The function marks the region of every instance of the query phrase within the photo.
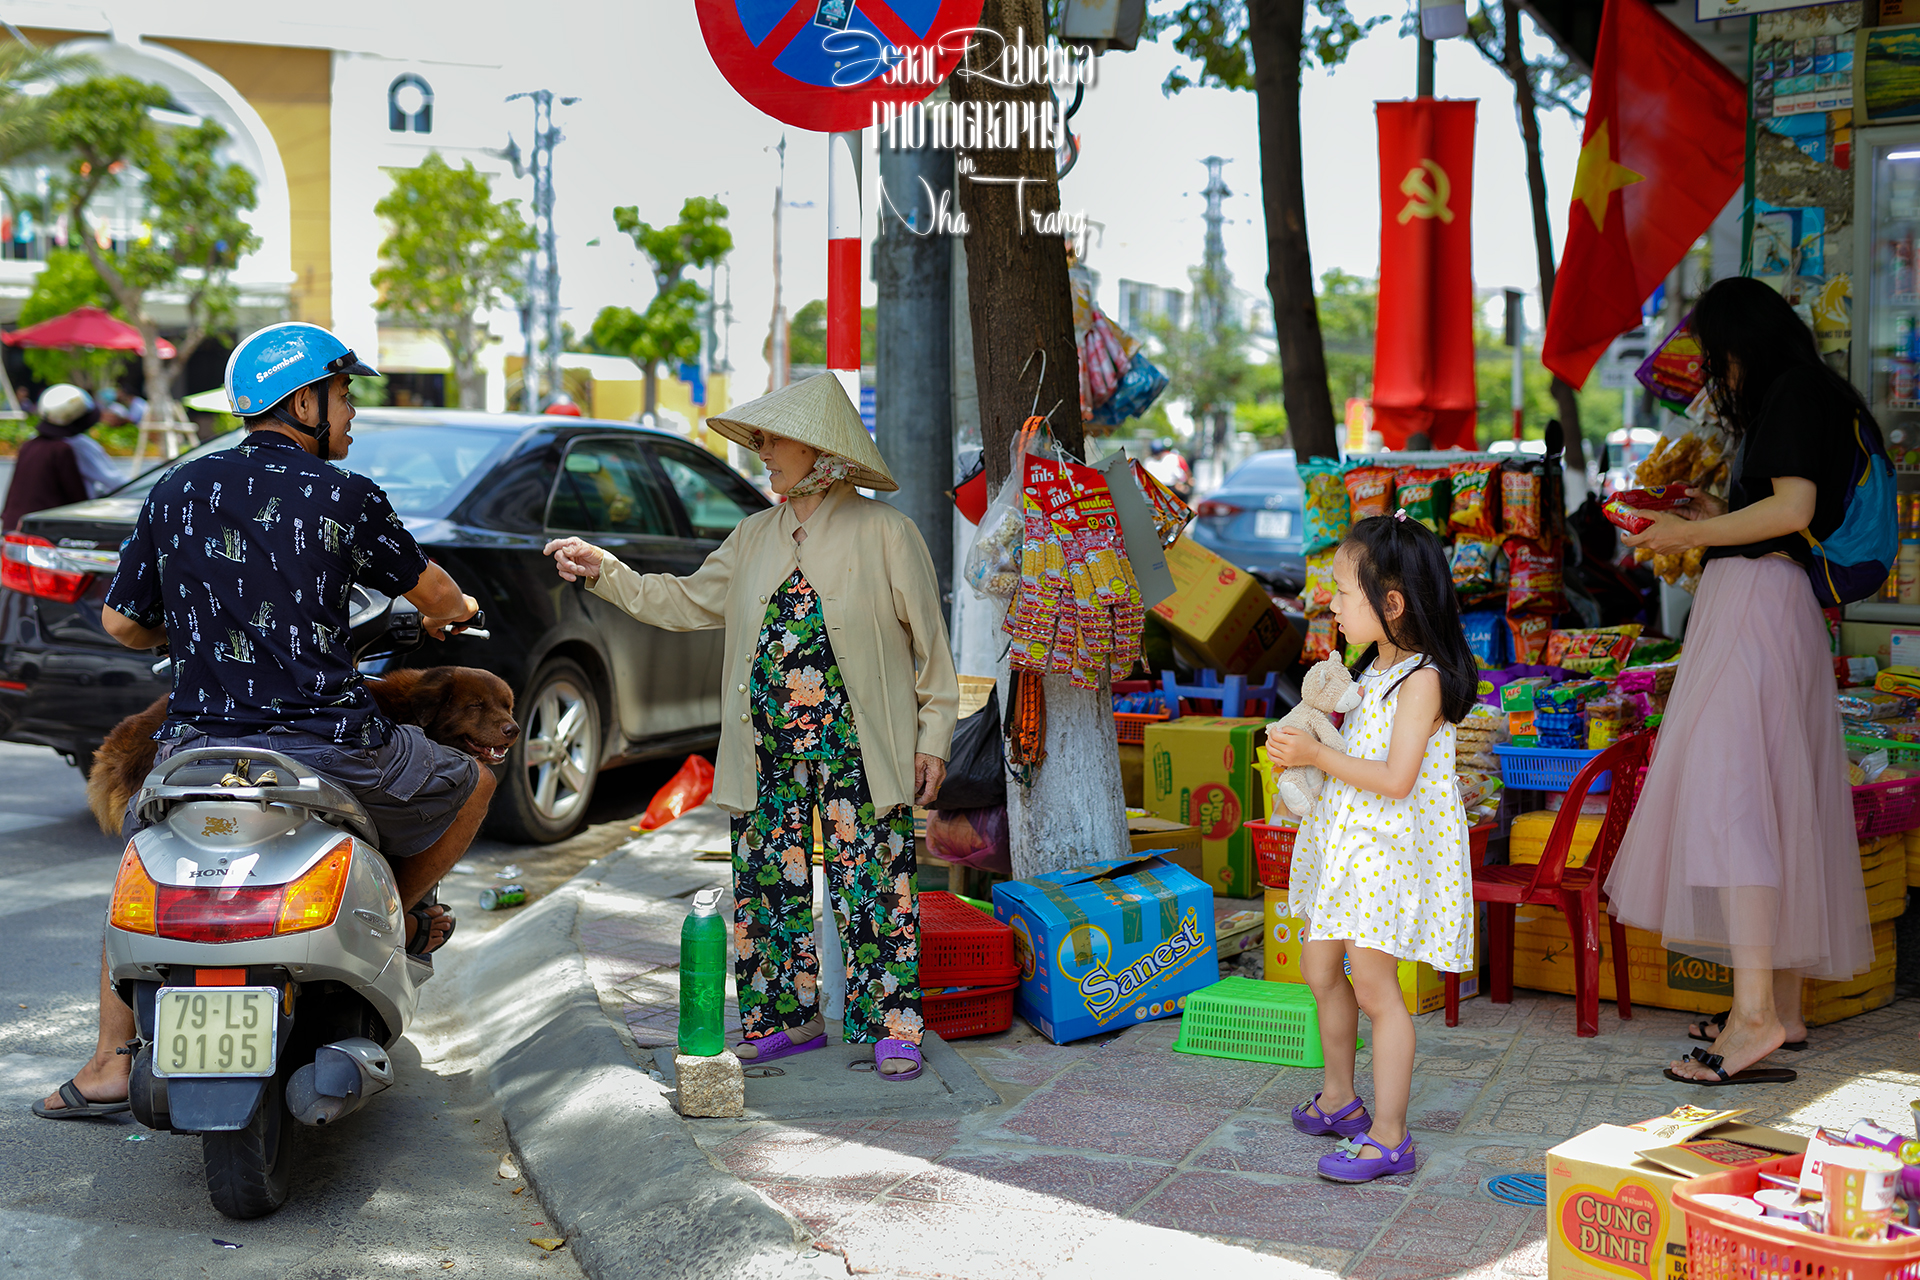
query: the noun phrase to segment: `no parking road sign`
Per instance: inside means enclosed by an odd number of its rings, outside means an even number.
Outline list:
[[[875,104],[902,106],[922,100],[957,67],[982,10],[982,0],[696,0],[698,18],[711,56],[727,81],[754,106],[790,126],[829,133],[861,129],[870,122]]]

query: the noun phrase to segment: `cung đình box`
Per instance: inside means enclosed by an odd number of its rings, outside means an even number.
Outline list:
[[[1101,861],[1020,881],[998,883],[993,888],[994,915],[1012,928],[1022,972],[1016,1007],[1027,1021],[1057,1044],[1180,1012],[1187,994],[1218,981],[1213,894],[1205,883],[1163,858],[1149,857]]]

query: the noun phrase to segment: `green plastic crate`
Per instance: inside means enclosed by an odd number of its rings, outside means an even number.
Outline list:
[[[1883,750],[1888,753],[1890,764],[1900,766],[1912,766],[1920,763],[1920,744],[1893,739],[1887,739],[1848,734],[1845,738],[1845,743],[1850,753],[1870,753]]]
[[[1295,1067],[1320,1067],[1324,1065],[1315,1000],[1309,987],[1296,983],[1272,982],[1233,976],[1187,996],[1174,1049],[1178,1052]]]

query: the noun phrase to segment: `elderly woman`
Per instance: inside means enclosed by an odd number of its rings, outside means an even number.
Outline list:
[[[861,496],[855,486],[893,491],[896,485],[836,377],[824,373],[707,420],[709,426],[758,451],[781,505],[747,518],[691,576],[640,575],[601,549],[572,537],[547,544],[563,579],[586,579],[592,591],[649,624],[670,630],[725,629],[722,731],[713,800],[732,814],[736,973],[744,1041],[735,1050],[743,1060],[763,1062],[825,1046],[825,1026],[818,1009],[810,866],[815,805],[823,817],[828,893],[848,970],[844,1040],[875,1045],[876,1068],[888,1079],[909,1080],[922,1069],[913,803],[929,804],[940,789],[957,713],[958,691],[932,558],[913,523],[893,507]]]

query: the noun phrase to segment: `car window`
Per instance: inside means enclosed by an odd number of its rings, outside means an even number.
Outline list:
[[[1245,463],[1231,474],[1223,486],[1263,486],[1293,488],[1298,486],[1298,473],[1292,455],[1281,458],[1257,457]]]
[[[628,439],[592,438],[573,441],[561,463],[549,503],[546,523],[549,529],[588,533],[639,536],[671,536],[675,533],[668,511],[636,442]]]
[[[750,504],[751,487],[709,455],[691,446],[679,446],[666,442],[656,442],[654,446],[657,458],[686,511],[694,538],[724,540],[739,522],[759,508],[758,504]]]

